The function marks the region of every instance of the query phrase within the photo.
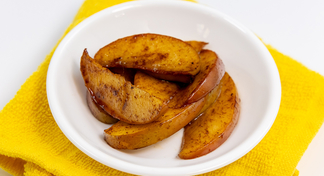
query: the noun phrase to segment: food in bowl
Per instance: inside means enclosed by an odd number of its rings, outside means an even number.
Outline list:
[[[109,145],[117,149],[136,149],[148,146],[166,138],[185,127],[182,148],[179,154],[179,158],[188,159],[196,158],[209,153],[225,142],[233,130],[238,120],[240,108],[240,101],[233,81],[225,71],[225,67],[222,61],[214,51],[202,49],[208,43],[197,41],[184,41],[168,36],[156,34],[139,34],[119,39],[105,46],[98,51],[93,60],[85,49],[81,58],[80,69],[86,86],[93,101],[111,117],[120,120],[104,131],[104,138]],[[124,74],[123,69],[135,69],[135,72]]]

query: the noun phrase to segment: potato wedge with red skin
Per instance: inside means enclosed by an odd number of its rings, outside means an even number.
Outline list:
[[[195,76],[194,81],[178,93],[168,105],[171,108],[179,108],[187,104],[190,104],[199,100],[206,95],[218,85],[223,76],[225,72],[225,67],[221,59],[217,55],[216,53],[210,50],[202,50],[199,55],[201,60],[200,63],[201,68],[199,73]]]
[[[232,132],[237,123],[239,118],[240,108],[240,99],[239,99],[235,84],[229,75],[226,73],[220,83],[221,89],[221,93],[218,99],[197,118],[185,127],[182,146],[179,157],[183,159],[191,159],[199,157],[207,154],[213,151],[226,141]]]
[[[196,75],[200,69],[200,61],[197,52],[188,44],[181,40],[168,36],[156,34],[142,34],[125,37],[117,40],[100,49],[96,54],[94,58],[100,65],[107,67],[120,67],[140,69],[160,74],[173,75]]]
[[[108,124],[112,124],[117,122],[119,120],[117,119],[116,119],[111,116],[106,112],[96,103],[94,101],[91,96],[91,95],[87,90],[87,95],[86,97],[88,106],[91,112],[95,118],[103,123]]]
[[[103,67],[97,63],[90,57],[86,49],[81,57],[80,68],[86,86],[91,94],[91,96],[95,98],[97,104],[104,108],[106,112],[115,118],[132,124],[142,124],[151,122],[163,114],[168,108],[166,104],[161,100],[138,88],[133,85],[122,76],[121,75],[112,73],[109,69]]]

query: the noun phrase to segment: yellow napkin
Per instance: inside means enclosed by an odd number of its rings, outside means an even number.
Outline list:
[[[99,163],[83,153],[72,144],[63,134],[55,122],[49,108],[46,93],[46,77],[48,66],[55,48],[39,67],[21,87],[17,94],[5,107],[0,113],[0,167],[14,175],[39,175],[78,176],[85,175],[89,176],[96,175],[129,175]],[[298,171],[295,169],[298,162],[309,144],[323,122],[324,118],[324,78],[320,75],[308,69],[287,56],[282,54],[270,46],[267,46],[273,57],[279,70],[282,86],[282,99],[280,109],[274,124],[271,129],[265,137],[254,149],[237,161],[225,167],[206,174],[207,175],[244,175],[248,176],[263,175],[274,175],[283,176],[298,175]],[[67,32],[84,19],[94,13],[107,7],[127,1],[128,0],[86,0],[80,9],[73,22],[67,30]]]

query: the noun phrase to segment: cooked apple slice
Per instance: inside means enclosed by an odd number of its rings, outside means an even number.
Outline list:
[[[148,124],[144,124],[138,125],[130,124],[120,121],[104,131],[104,138],[109,145],[114,148],[119,149],[136,149],[148,146],[164,139],[170,136],[182,128],[198,115],[199,112],[205,103],[205,98],[202,99],[185,107],[177,109],[168,109],[166,113],[160,117],[155,121]]]
[[[191,83],[193,79],[194,76],[188,75],[180,75],[164,74],[160,74],[153,72],[143,70],[143,72],[144,72],[149,75],[159,79],[171,81],[176,82],[187,83]]]
[[[104,123],[108,124],[112,124],[117,122],[118,120],[109,115],[106,111],[97,104],[91,96],[91,95],[87,90],[87,94],[86,97],[88,106],[91,112],[95,118]],[[136,70],[123,68],[110,68],[110,72],[111,71],[114,73],[120,74],[121,76],[125,77],[125,80],[128,81],[132,82],[134,81],[134,77]]]
[[[219,84],[207,95],[206,96],[206,102],[204,106],[201,110],[199,114],[203,113],[206,109],[210,107],[219,97],[221,92],[221,86],[222,88],[221,84]]]
[[[124,77],[126,81],[130,81],[133,85],[134,81],[134,77],[136,73],[136,70],[134,69],[123,68],[119,68],[113,67],[115,68],[108,68],[110,71],[116,74],[118,74]]]
[[[238,121],[240,109],[240,100],[234,83],[230,76],[226,73],[221,81],[220,85],[221,89],[221,93],[218,99],[197,118],[185,127],[183,141],[181,150],[178,156],[183,159],[191,159],[199,157],[207,154],[213,151],[226,141],[232,132]]]
[[[208,94],[212,90],[218,85],[223,76],[225,72],[225,67],[221,59],[217,57],[216,53],[210,50],[202,50],[199,55],[201,60],[200,64],[201,68],[199,74],[196,75],[193,82],[184,89],[179,92],[168,105],[169,107],[174,108],[178,108],[183,106],[187,104],[190,104],[197,101]]]
[[[200,41],[186,41],[186,43],[187,43],[194,48],[197,53],[200,53],[201,49],[202,50],[204,46],[208,44],[208,43]]]
[[[169,36],[154,34],[140,34],[121,38],[111,43],[100,49],[96,54],[94,58],[100,65],[107,67],[120,67],[141,69],[160,74],[173,75],[196,75],[200,69],[200,61],[197,52],[188,44],[181,40]]]
[[[173,98],[180,90],[179,85],[175,83],[163,80],[160,80],[153,77],[144,73],[139,71],[140,72],[137,72],[134,79],[134,83],[136,87],[140,88],[145,91],[156,97],[161,99],[163,101],[168,102],[173,99]],[[199,114],[206,110],[209,106],[213,104],[215,100],[219,97],[221,91],[221,87],[219,83],[207,96],[206,94],[206,102]]]
[[[179,87],[177,84],[163,80],[157,79],[144,73],[139,71],[135,75],[134,81],[134,85],[139,88],[160,99],[165,102],[168,103],[173,96],[179,91]]]
[[[98,105],[96,104],[92,98],[90,93],[88,91],[86,97],[88,106],[91,112],[95,118],[102,122],[106,124],[112,124],[117,122],[119,120],[117,119],[116,119],[111,116],[106,112]]]
[[[193,76],[191,75],[182,75],[164,74],[160,74],[153,72],[147,71],[143,71],[146,73],[156,78],[171,81],[185,83],[191,83],[193,79]],[[200,41],[186,41],[186,43],[190,45],[197,53],[201,53],[200,52],[204,46],[208,44],[208,43]]]
[[[104,108],[106,112],[115,118],[132,124],[141,124],[148,123],[152,121],[162,115],[167,109],[167,105],[161,100],[138,88],[133,85],[122,76],[121,75],[112,73],[109,69],[103,67],[97,63],[90,57],[85,49],[81,58],[80,68],[85,84],[92,96],[96,100],[97,104]]]
[[[187,124],[198,115],[203,107],[211,105],[214,100],[218,97],[219,93],[219,88],[217,87],[207,95],[197,102],[191,104],[181,108],[175,109],[169,109],[164,115],[152,122],[148,124],[140,125],[132,125],[122,122],[118,122],[110,128],[104,131],[105,139],[109,145],[115,148],[120,149],[132,149],[141,148],[153,144],[166,138],[170,136],[179,130]],[[171,97],[178,88],[175,83],[165,81],[156,79],[148,75],[139,72],[135,74],[135,79],[134,81],[136,86],[141,87],[152,95],[158,96],[158,94],[163,94],[160,98],[166,101]]]

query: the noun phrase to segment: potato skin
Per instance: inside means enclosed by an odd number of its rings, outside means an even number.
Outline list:
[[[86,97],[88,106],[91,112],[95,118],[103,123],[108,124],[112,124],[117,122],[119,120],[117,119],[116,119],[111,116],[106,112],[98,105],[96,104],[92,98],[90,93],[87,90],[87,94]]]
[[[141,34],[125,37],[117,40],[100,49],[96,54],[94,58],[100,65],[107,67],[120,67],[140,69],[160,74],[173,75],[196,75],[200,69],[199,57],[196,51],[188,44],[181,40],[168,36],[156,34]]]
[[[239,118],[240,108],[240,100],[234,83],[230,76],[226,73],[220,84],[222,90],[220,96],[213,105],[212,105],[196,119],[185,127],[183,141],[181,150],[178,156],[183,159],[191,159],[199,157],[207,154],[213,151],[226,141],[232,132],[237,123]]]
[[[91,94],[91,96],[95,98],[96,102],[105,109],[105,111],[115,118],[132,124],[142,124],[151,122],[163,114],[167,109],[167,105],[161,100],[138,88],[133,85],[122,76],[121,75],[112,73],[109,69],[103,67],[92,59],[85,50],[81,58],[80,67],[81,72],[85,82],[85,84]]]

